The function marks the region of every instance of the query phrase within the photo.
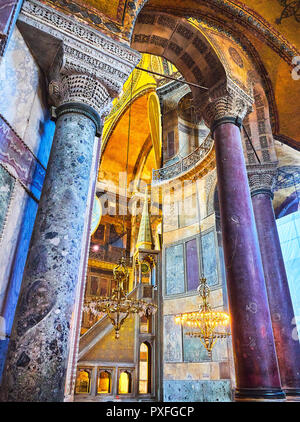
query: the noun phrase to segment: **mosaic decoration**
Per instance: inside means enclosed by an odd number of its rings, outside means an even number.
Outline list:
[[[275,189],[276,191],[282,189],[288,188],[293,186],[297,187],[300,183],[300,166],[283,166],[279,168],[278,169],[278,176]]]
[[[292,16],[294,17],[296,21],[300,23],[300,0],[278,0],[278,1],[284,8],[281,14],[281,15],[276,21],[277,24],[281,24],[282,20],[288,18]]]
[[[0,241],[1,239],[2,233],[5,225],[6,217],[9,207],[12,196],[13,191],[15,184],[15,180],[1,165],[0,167]]]
[[[168,295],[182,293],[184,292],[184,268],[183,247],[183,243],[178,245],[171,246],[165,249],[166,257],[166,294]]]

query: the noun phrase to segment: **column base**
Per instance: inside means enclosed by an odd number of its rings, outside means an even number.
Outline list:
[[[300,401],[300,388],[294,388],[296,389],[289,388],[284,389],[284,393],[285,391],[287,401]]]
[[[285,392],[280,388],[261,389],[257,388],[258,389],[252,388],[249,389],[245,388],[236,388],[234,394],[234,401],[286,401]]]

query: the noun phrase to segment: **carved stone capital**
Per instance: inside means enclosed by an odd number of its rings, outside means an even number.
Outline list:
[[[272,162],[274,163],[262,164],[253,164],[247,165],[247,171],[251,196],[254,196],[258,194],[264,194],[268,195],[273,199],[273,191],[275,187],[277,179],[278,166],[278,162]]]
[[[198,102],[198,109],[203,116],[205,122],[212,132],[213,133],[214,129],[220,124],[229,122],[241,127],[243,120],[247,113],[251,111],[253,102],[253,98],[247,94],[237,85],[229,79],[216,85],[201,97]]]
[[[51,101],[56,107],[68,103],[83,103],[93,108],[102,116],[109,112],[111,100],[120,93],[125,82],[133,69],[140,60],[141,55],[127,46],[111,39],[66,15],[36,0],[25,0],[19,18],[18,26],[39,64],[47,76]]]

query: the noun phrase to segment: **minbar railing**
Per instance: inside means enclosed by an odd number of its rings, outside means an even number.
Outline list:
[[[194,167],[202,161],[210,151],[213,146],[213,140],[209,134],[204,142],[199,146],[191,153],[180,160],[168,166],[163,167],[159,169],[153,169],[152,174],[152,185],[156,185],[177,177]]]

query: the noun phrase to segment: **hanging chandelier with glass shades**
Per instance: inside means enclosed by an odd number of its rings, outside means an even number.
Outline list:
[[[129,273],[125,262],[125,258],[122,257],[118,265],[113,268],[113,275],[116,282],[116,286],[113,290],[112,295],[108,297],[101,296],[97,298],[90,298],[86,300],[83,309],[86,312],[91,312],[95,317],[100,317],[107,315],[114,327],[115,333],[115,338],[118,339],[121,326],[122,326],[126,319],[131,314],[139,314],[139,316],[144,316],[149,317],[157,311],[157,305],[141,300],[128,297],[128,293],[124,287],[128,284]]]
[[[230,318],[228,313],[221,311],[212,310],[208,300],[210,294],[210,290],[205,277],[200,277],[200,283],[197,289],[199,295],[202,299],[202,303],[199,307],[199,311],[180,314],[175,316],[175,322],[191,329],[191,331],[185,332],[186,335],[199,338],[201,342],[207,351],[210,359],[212,358],[212,350],[217,340],[226,338],[230,335],[229,326]]]

